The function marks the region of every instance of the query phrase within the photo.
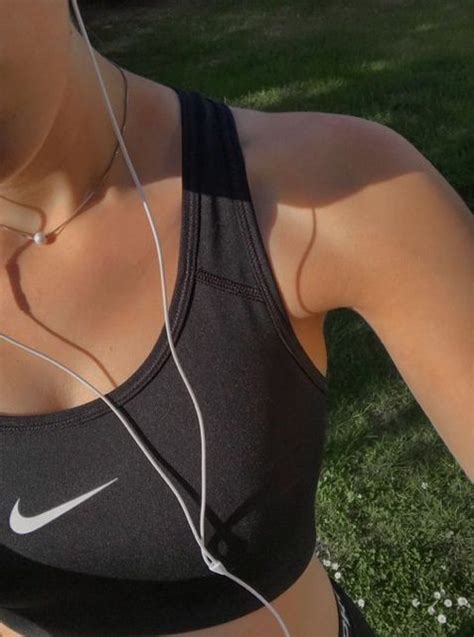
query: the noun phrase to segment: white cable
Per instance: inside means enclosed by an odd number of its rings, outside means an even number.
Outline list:
[[[184,513],[195,539],[201,550],[201,554],[206,565],[211,571],[225,576],[239,584],[259,599],[274,616],[281,627],[285,637],[291,637],[289,632],[281,616],[265,598],[249,585],[235,575],[228,572],[222,562],[214,557],[205,547],[204,527],[206,496],[206,458],[204,426],[200,409],[193,391],[187,379],[177,356],[172,339],[169,323],[166,287],[160,242],[144,191],[133,166],[119,128],[92,48],[77,4],[77,0],[71,0],[81,31],[90,53],[117,139],[119,143],[125,160],[140,195],[150,225],[157,250],[160,269],[162,288],[162,297],[166,331],[171,351],[177,367],[193,402],[198,418],[201,436],[201,482],[200,536],[198,535],[190,514],[180,494],[166,475],[161,469],[153,456],[143,444],[123,414],[113,405],[109,399],[90,383],[70,369],[47,355],[21,343],[17,340],[0,332],[0,337],[32,354],[50,362],[71,375],[91,389],[97,396],[101,398],[118,417],[141,450],[175,495]]]

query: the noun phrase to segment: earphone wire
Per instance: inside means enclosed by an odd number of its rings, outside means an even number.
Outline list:
[[[72,370],[49,356],[30,347],[7,335],[0,332],[0,337],[32,354],[37,356],[55,365],[81,382],[106,403],[117,416],[151,464],[167,484],[177,499],[184,513],[195,539],[201,550],[202,557],[209,570],[229,578],[250,592],[261,601],[274,616],[286,637],[291,637],[289,631],[280,615],[266,599],[257,591],[233,573],[229,573],[221,561],[216,559],[205,547],[205,531],[204,527],[206,499],[206,455],[204,426],[201,412],[196,397],[179,361],[173,344],[169,322],[166,286],[160,240],[148,204],[142,185],[137,176],[118,126],[104,83],[78,7],[77,0],[72,0],[72,5],[74,9],[78,23],[87,46],[97,75],[114,130],[128,168],[138,190],[150,225],[157,250],[162,287],[162,301],[164,313],[166,333],[173,358],[194,405],[198,418],[201,436],[201,483],[200,534],[198,535],[190,514],[180,494],[135,432],[125,417],[109,399],[90,383]]]

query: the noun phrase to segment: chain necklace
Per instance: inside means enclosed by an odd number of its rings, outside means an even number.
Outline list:
[[[86,204],[94,194],[96,194],[106,177],[111,168],[119,149],[119,142],[117,138],[116,146],[114,152],[110,161],[97,186],[89,193],[81,204],[76,208],[71,217],[62,223],[50,232],[46,233],[39,231],[32,234],[11,227],[0,223],[0,226],[7,229],[18,233],[28,238],[38,245],[43,245],[49,242],[50,235],[58,234],[61,229],[81,212]],[[126,76],[121,67],[111,61],[121,72],[124,82],[124,112],[122,126],[120,130],[121,134],[125,129],[128,106],[128,82]]]

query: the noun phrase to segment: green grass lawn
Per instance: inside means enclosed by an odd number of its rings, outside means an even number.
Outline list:
[[[405,136],[438,168],[472,210],[474,201],[474,3],[469,0],[379,0],[287,1],[176,0],[164,2],[116,3],[115,10],[100,5],[82,9],[93,45],[106,56],[134,72],[158,81],[199,91],[233,105],[271,111],[320,111],[355,115],[386,124]],[[320,487],[317,496],[318,555],[332,561],[327,566],[355,601],[363,598],[365,615],[381,637],[435,637],[439,635],[474,636],[474,622],[470,607],[458,606],[459,596],[474,604],[470,592],[473,551],[471,485],[406,386],[377,336],[360,316],[346,309],[329,312],[325,326],[329,355],[330,428]],[[445,615],[446,623],[440,623],[437,615]]]

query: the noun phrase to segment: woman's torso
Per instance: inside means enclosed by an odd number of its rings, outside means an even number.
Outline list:
[[[3,276],[0,283],[0,330],[48,354],[75,370],[104,393],[119,385],[136,370],[149,353],[156,339],[156,325],[164,323],[161,300],[158,260],[156,248],[137,192],[121,197],[120,193],[103,204],[97,215],[90,211],[70,224],[62,235],[53,257],[35,255],[36,245],[25,251],[17,261],[22,285],[11,268],[17,287],[13,292],[8,277]],[[291,229],[292,217],[287,207],[271,200],[271,191],[262,179],[262,153],[252,136],[265,117],[267,134],[273,134],[267,114],[233,108],[246,162],[249,182],[259,224],[294,331],[314,365],[324,373],[327,359],[323,333],[324,312],[299,318],[304,313],[295,288],[295,250],[302,260],[306,246]],[[1,414],[43,413],[69,408],[91,400],[91,392],[60,370],[0,340],[3,373],[0,385]],[[334,594],[325,570],[314,555],[303,573],[292,586],[272,602],[286,622],[291,634],[300,637],[338,637],[338,617]],[[159,231],[165,266],[168,303],[176,282],[180,228],[181,186],[180,174],[180,137],[174,132],[162,157],[162,177],[144,185]],[[268,610],[264,607],[223,625],[179,634],[207,637],[242,637],[250,634],[268,637],[281,632]],[[144,99],[158,95],[167,119],[168,133],[176,128],[179,118],[175,96],[169,89],[129,74],[134,79],[135,89]],[[270,206],[275,210],[272,235],[296,237],[294,241],[271,243],[265,228],[265,209]],[[138,161],[131,152],[140,177],[156,148],[142,145]],[[63,285],[73,292],[60,308],[51,298]],[[74,241],[76,229],[84,238],[88,259]],[[168,174],[174,177],[169,180],[161,179]],[[263,155],[267,163],[273,158]]]

